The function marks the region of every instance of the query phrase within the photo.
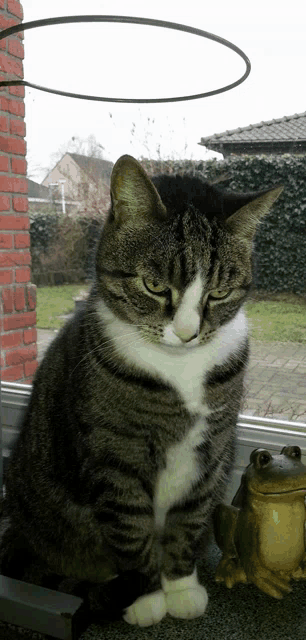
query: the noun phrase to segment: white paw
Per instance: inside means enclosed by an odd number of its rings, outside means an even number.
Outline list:
[[[165,594],[167,611],[173,617],[185,619],[192,619],[201,616],[205,611],[208,601],[208,596],[205,587],[199,585],[195,588],[190,588],[180,591],[169,592]]]
[[[162,590],[161,590],[139,597],[135,602],[126,609],[123,619],[130,624],[136,624],[142,627],[144,627],[156,624],[165,616],[167,612],[165,596]]]

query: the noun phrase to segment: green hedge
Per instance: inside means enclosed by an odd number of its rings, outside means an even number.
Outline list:
[[[206,177],[213,180],[224,174],[228,175],[222,185],[227,189],[235,191],[255,191],[283,184],[284,191],[274,205],[271,211],[258,228],[255,239],[254,248],[254,284],[257,289],[273,292],[290,292],[306,296],[306,155],[286,155],[240,156],[234,156],[219,162],[211,161],[202,166],[202,171]]]
[[[254,282],[256,289],[274,292],[290,292],[306,296],[306,155],[232,156],[222,161],[210,160],[205,162],[188,160],[156,163],[142,158],[141,162],[150,173],[158,171],[177,172],[191,171],[200,173],[211,182],[217,182],[222,189],[233,191],[256,191],[283,184],[284,191],[258,229],[255,239]],[[83,270],[85,276],[90,277],[92,273],[94,249],[100,223],[89,218],[74,218],[45,213],[41,214],[30,214],[31,251],[34,273],[45,272],[54,264],[54,270],[67,273],[66,281],[70,282],[72,277],[67,274],[73,270]]]
[[[77,216],[71,217],[60,214],[35,212],[30,214],[30,230],[32,265],[32,281],[39,286],[79,282],[87,278],[91,278],[93,273],[94,253],[100,223],[93,218]]]

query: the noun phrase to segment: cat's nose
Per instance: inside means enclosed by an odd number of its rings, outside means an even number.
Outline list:
[[[200,323],[200,319],[198,314],[192,310],[187,313],[183,314],[177,314],[174,319],[173,326],[174,333],[184,342],[188,342],[190,341],[199,335]]]

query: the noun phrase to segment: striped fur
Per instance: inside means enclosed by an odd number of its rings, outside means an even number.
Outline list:
[[[112,207],[98,242],[96,258],[96,275],[85,310],[77,313],[64,327],[49,348],[35,378],[30,404],[10,462],[6,486],[6,513],[10,519],[10,528],[1,549],[2,570],[21,578],[21,570],[12,565],[12,542],[18,532],[18,545],[43,564],[47,573],[100,584],[133,570],[145,577],[140,596],[126,609],[125,621],[145,626],[159,621],[167,611],[172,615],[187,618],[203,614],[207,601],[206,589],[198,584],[195,564],[198,545],[204,545],[214,508],[222,499],[234,463],[235,449],[235,428],[243,390],[243,378],[248,356],[247,327],[243,307],[251,282],[251,239],[244,234],[244,218],[248,219],[248,202],[252,207],[252,220],[265,214],[273,199],[270,193],[226,198],[199,178],[159,177],[152,183],[135,160],[126,155],[116,163],[112,178]]]

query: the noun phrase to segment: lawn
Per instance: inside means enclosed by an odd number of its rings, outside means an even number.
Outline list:
[[[86,285],[66,285],[50,287],[37,287],[37,305],[36,309],[37,313],[37,328],[46,329],[58,329],[64,324],[66,320],[65,316],[74,311],[75,305],[74,298],[86,289]]]
[[[263,296],[254,295],[246,306],[246,312],[250,325],[251,334],[254,339],[269,342],[273,341],[306,343],[306,302],[303,298],[290,294],[267,294]],[[37,288],[37,328],[58,329],[64,324],[67,315],[75,309],[74,298],[86,290],[86,285],[66,285],[55,287],[47,287]]]
[[[273,294],[268,297],[267,295],[262,297],[255,296],[246,304],[246,314],[249,320],[251,335],[254,339],[269,342],[277,341],[284,342],[294,342],[306,344],[306,300],[301,297],[290,294]]]

